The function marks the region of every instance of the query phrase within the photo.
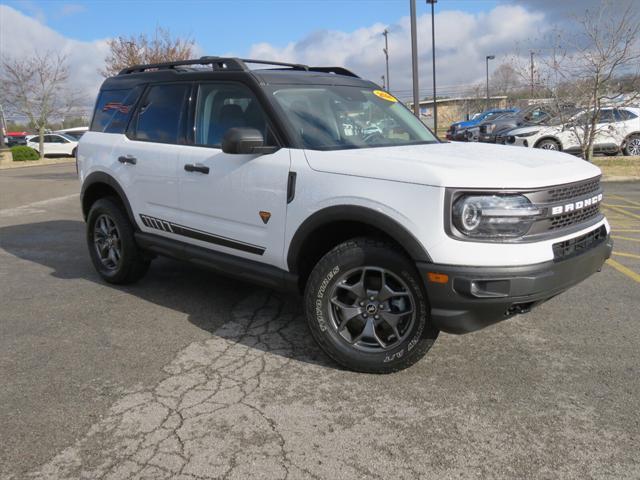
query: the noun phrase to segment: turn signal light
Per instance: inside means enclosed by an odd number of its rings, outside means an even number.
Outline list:
[[[428,272],[427,275],[428,280],[433,283],[440,283],[444,284],[447,283],[449,278],[447,274],[438,273],[432,272]]]

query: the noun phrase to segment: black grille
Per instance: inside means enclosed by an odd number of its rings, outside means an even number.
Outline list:
[[[560,229],[583,222],[592,218],[599,214],[599,203],[594,205],[575,211],[561,215],[552,218],[548,228],[550,230],[555,230]]]
[[[565,200],[588,195],[589,193],[597,192],[600,188],[600,177],[582,182],[556,187],[547,191],[547,197],[549,202],[553,202]]]
[[[607,233],[605,227],[602,226],[597,229],[578,237],[561,242],[553,244],[554,261],[558,262],[581,254],[598,245],[606,240]]]

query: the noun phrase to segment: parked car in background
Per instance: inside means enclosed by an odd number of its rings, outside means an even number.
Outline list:
[[[492,143],[503,143],[496,141],[501,134],[520,126],[535,125],[539,124],[551,118],[550,110],[541,106],[531,106],[520,111],[494,118],[486,120],[479,125],[478,141]]]
[[[594,145],[594,153],[614,154],[622,152],[626,155],[640,155],[640,108],[625,107],[623,108],[603,108],[600,113]],[[562,151],[569,153],[580,153],[580,141],[587,112],[583,110],[564,123],[558,118],[547,126],[529,126],[515,129],[509,132],[506,144]]]
[[[22,146],[26,145],[26,140],[27,132],[21,131],[23,132],[7,132],[4,139],[5,145],[10,148],[16,146]]]
[[[72,137],[77,140],[79,140],[86,131],[88,131],[88,127],[74,127],[70,128],[57,130],[53,133],[62,133],[68,136]]]
[[[43,146],[44,150],[43,155],[57,155],[76,156],[78,141],[74,138],[65,134],[54,133],[44,134],[44,142]],[[27,145],[37,151],[39,151],[39,135],[32,135],[27,137]]]
[[[482,122],[491,118],[493,118],[506,113],[512,113],[519,110],[515,108],[510,108],[508,109],[492,109],[481,113],[470,120],[455,123],[451,125],[445,135],[448,140],[463,141],[468,141],[467,130],[476,127]]]

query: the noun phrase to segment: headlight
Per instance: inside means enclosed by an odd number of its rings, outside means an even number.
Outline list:
[[[485,238],[489,239],[510,238],[520,237],[525,235],[535,220],[542,212],[537,208],[525,197],[521,195],[476,195],[468,194],[460,197],[454,202],[452,212],[452,224],[462,235],[473,238]]]
[[[540,131],[533,131],[524,133],[520,134],[515,135],[518,137],[529,137],[534,135],[538,133]]]

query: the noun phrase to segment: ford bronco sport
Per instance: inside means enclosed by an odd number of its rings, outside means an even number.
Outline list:
[[[77,148],[82,208],[87,224],[86,236],[91,260],[104,280],[120,285],[141,279],[155,255],[167,255],[274,288],[291,289],[302,293],[310,332],[323,350],[335,361],[355,371],[393,372],[413,364],[425,354],[440,332],[467,333],[525,312],[596,273],[611,253],[610,227],[600,211],[602,193],[599,168],[564,153],[481,144],[442,143],[396,98],[345,69],[207,56],[196,60],[134,66],[103,82],[90,128]]]

